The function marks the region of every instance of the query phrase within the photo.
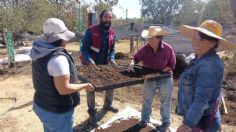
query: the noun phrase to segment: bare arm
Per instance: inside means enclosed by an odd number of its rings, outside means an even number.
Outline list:
[[[94,87],[89,83],[77,84],[71,84],[69,83],[70,77],[69,75],[61,75],[63,76],[59,76],[53,77],[55,86],[60,95],[65,95],[79,91],[83,90],[81,89],[86,89],[86,91],[94,91]]]

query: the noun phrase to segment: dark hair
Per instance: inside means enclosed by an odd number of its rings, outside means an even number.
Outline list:
[[[204,39],[210,41],[215,42],[214,50],[215,49],[218,47],[219,39],[209,36],[201,32],[198,32],[199,37],[202,39]]]
[[[99,16],[102,21],[102,19],[103,16],[106,12],[110,12],[107,10],[103,10],[100,14]]]
[[[58,46],[58,47],[63,45],[63,40],[61,39],[56,41],[52,43],[50,43],[56,46]]]

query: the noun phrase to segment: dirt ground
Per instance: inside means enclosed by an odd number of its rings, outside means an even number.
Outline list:
[[[43,128],[41,122],[32,110],[32,101],[34,92],[31,75],[31,61],[30,62],[17,64],[12,69],[8,69],[5,65],[0,67],[0,122],[0,132],[42,132]],[[121,110],[129,106],[141,111],[143,85],[132,85],[134,86],[120,88],[115,90],[115,95],[113,105]],[[229,82],[232,87],[227,86],[226,91],[231,91],[230,92],[231,97],[227,95],[226,104],[228,108],[229,114],[223,116],[222,127],[222,132],[236,132],[236,110],[235,89],[236,76],[230,76]],[[81,104],[76,107],[74,114],[74,131],[77,132],[85,131],[89,131],[93,129],[88,123],[88,119],[86,99],[86,92],[82,91],[81,94]],[[110,118],[116,114],[111,112],[106,112],[102,110],[104,94],[99,91],[96,95],[96,107],[98,110],[98,117],[100,125],[104,123],[110,119]],[[175,80],[175,85],[173,93],[172,106],[172,122],[171,127],[176,128],[182,123],[182,119],[180,116],[176,115],[174,111],[176,106],[177,97],[177,80]],[[153,103],[153,107],[152,118],[160,120],[158,95],[156,95]],[[124,43],[117,44],[117,52],[128,53],[129,45]],[[67,50],[74,51],[80,48],[77,44],[71,44],[67,46]],[[79,58],[77,52],[73,52],[73,57],[78,65],[79,63]],[[0,49],[0,55],[6,55],[3,53],[5,49]],[[123,60],[120,62],[124,63],[129,62],[129,60]],[[14,107],[7,112],[6,112],[10,107]],[[232,88],[229,90],[227,88]],[[118,64],[120,63],[118,60]]]

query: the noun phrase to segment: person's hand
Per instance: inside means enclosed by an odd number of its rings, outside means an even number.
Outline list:
[[[193,130],[191,128],[186,125],[182,124],[181,127],[180,125],[176,132],[191,132]]]
[[[110,60],[109,63],[113,66],[117,66],[116,62],[114,60]]]
[[[170,67],[166,67],[166,68],[161,71],[163,72],[168,72],[172,70]]]
[[[135,72],[134,69],[134,65],[130,65],[125,71],[131,72]]]
[[[85,86],[86,92],[93,92],[95,89],[92,84],[88,83],[87,84],[86,88]]]

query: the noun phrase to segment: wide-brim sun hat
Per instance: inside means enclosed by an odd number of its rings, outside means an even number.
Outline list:
[[[222,37],[222,26],[217,22],[213,20],[204,20],[199,27],[195,27],[186,25],[181,25],[180,30],[180,32],[182,35],[191,39],[193,38],[196,31],[198,31],[208,36],[215,38],[219,40],[219,48],[217,49],[222,50],[226,49],[228,50],[232,50],[236,48],[236,45],[231,42],[227,40]]]
[[[63,40],[68,41],[74,38],[75,38],[75,33],[72,33],[74,32],[68,30],[68,28],[67,28],[62,20],[55,18],[50,18],[46,20],[43,25],[44,39],[46,41],[49,43],[52,43],[62,39]]]
[[[147,29],[149,30],[143,30],[141,34],[142,37],[145,38],[151,38],[157,36],[165,36],[169,33],[168,32],[164,30],[159,26],[151,26]]]

